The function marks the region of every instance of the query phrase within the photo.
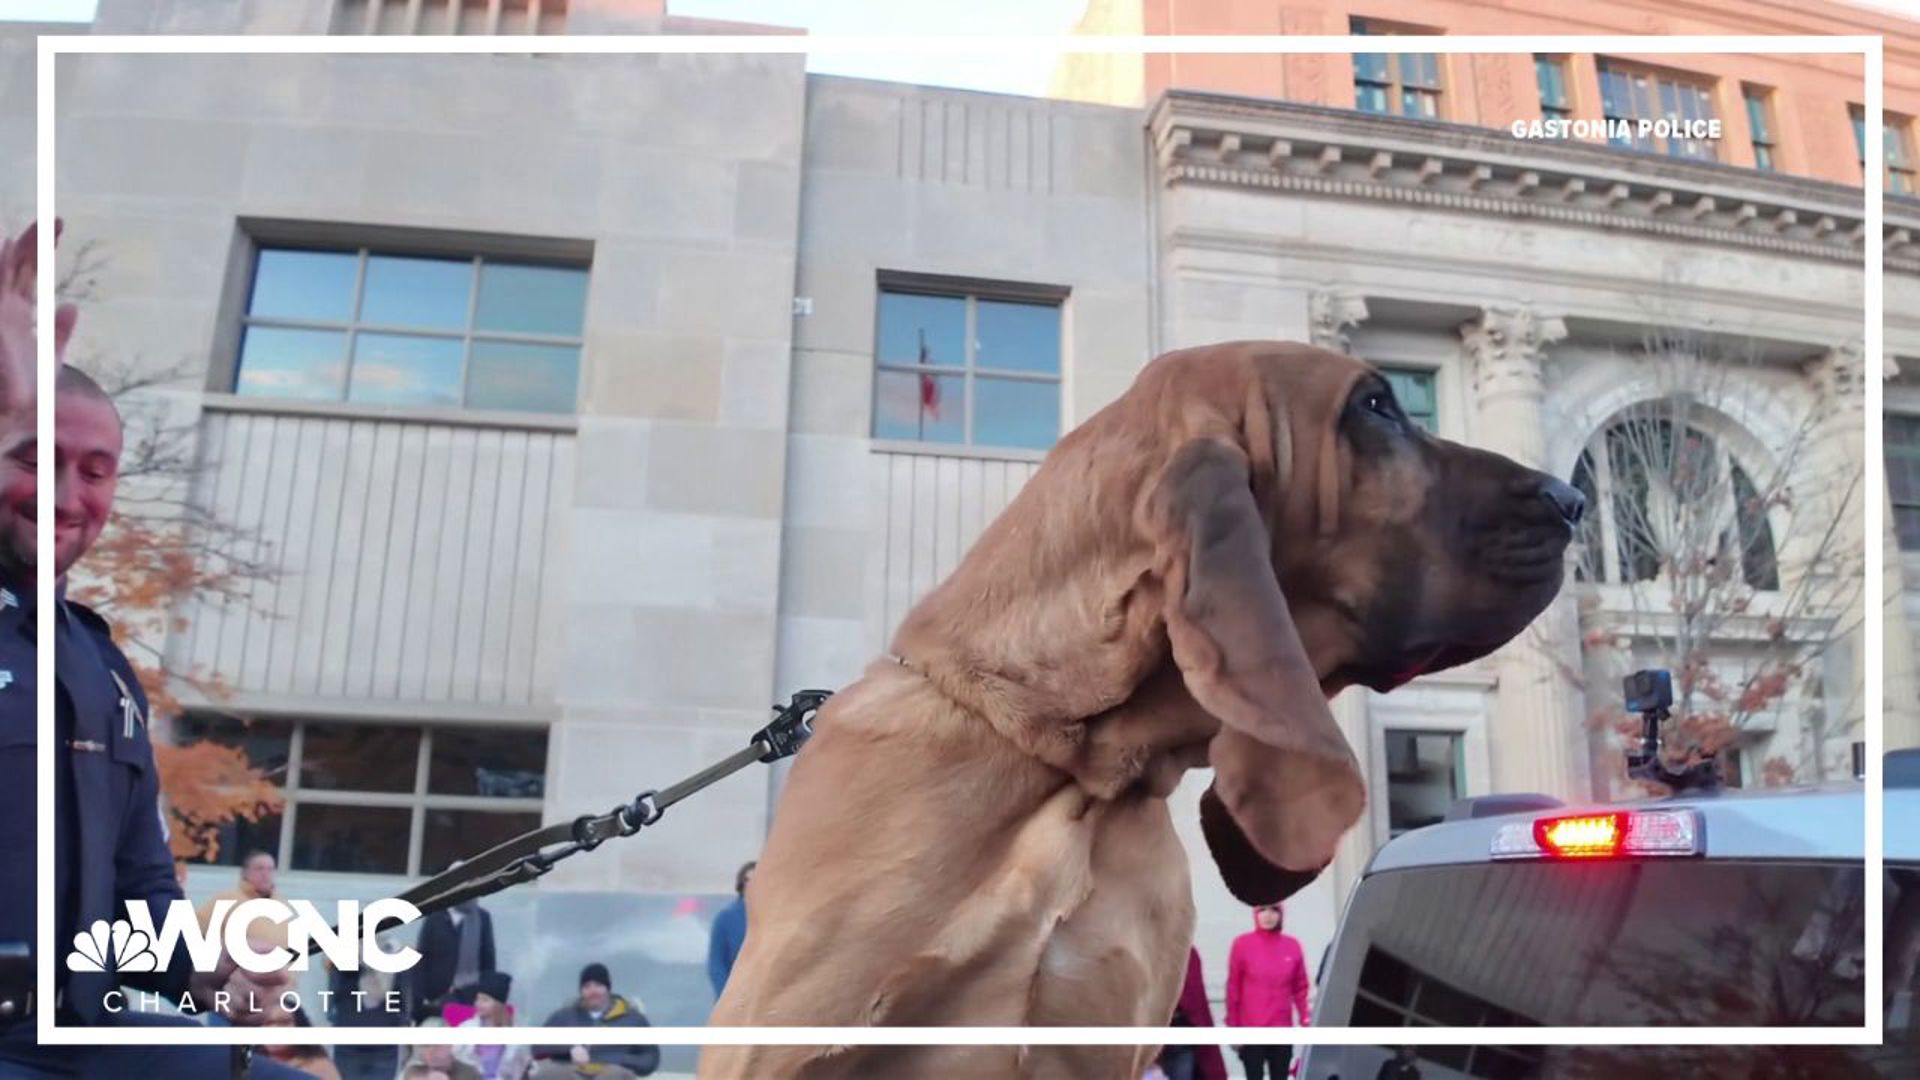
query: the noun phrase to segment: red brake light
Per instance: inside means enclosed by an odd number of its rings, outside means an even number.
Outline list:
[[[1619,854],[1626,831],[1626,815],[1622,813],[1541,819],[1534,822],[1534,838],[1541,851],[1554,857],[1571,858],[1607,857]]]
[[[1490,854],[1493,859],[1573,859],[1698,856],[1704,853],[1703,823],[1697,810],[1682,808],[1655,808],[1549,817],[1503,824],[1493,836]]]

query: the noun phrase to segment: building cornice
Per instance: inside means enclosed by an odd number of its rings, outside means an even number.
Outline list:
[[[1164,94],[1150,110],[1149,127],[1162,185],[1195,184],[1282,191],[1311,196],[1421,206],[1463,213],[1536,220],[1855,264],[1863,261],[1865,230],[1862,190],[1824,181],[1626,151],[1576,140],[1523,140],[1496,129],[1391,117],[1312,105],[1176,90]],[[1888,271],[1920,274],[1920,200],[1889,196],[1885,201],[1883,262]]]

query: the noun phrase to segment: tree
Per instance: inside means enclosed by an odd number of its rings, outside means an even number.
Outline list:
[[[147,695],[155,735],[184,714],[177,688],[190,685],[209,701],[225,701],[230,691],[217,675],[170,660],[165,646],[169,635],[188,628],[182,612],[194,600],[244,601],[252,583],[272,577],[276,569],[262,555],[259,539],[222,518],[193,496],[193,479],[206,465],[197,457],[195,425],[170,419],[164,402],[150,392],[192,380],[195,371],[185,363],[153,368],[134,357],[108,359],[96,353],[74,361],[106,390],[121,412],[125,434],[120,486],[111,522],[70,579],[70,596],[106,614]],[[205,740],[188,744],[155,737],[153,745],[170,822],[170,843],[176,859],[207,860],[218,858],[220,830],[237,820],[257,821],[281,811],[285,801],[275,778],[255,766],[241,749]],[[83,304],[92,297],[100,261],[97,247],[89,243],[76,246],[57,286],[62,298]]]
[[[1830,400],[1810,408],[1756,358],[1696,340],[1672,337],[1649,340],[1629,362],[1644,371],[1656,391],[1613,417],[1582,454],[1573,480],[1589,497],[1574,586],[1580,596],[1584,684],[1599,691],[1589,695],[1590,723],[1610,752],[1638,742],[1640,722],[1616,697],[1620,677],[1635,668],[1664,667],[1673,673],[1675,703],[1662,737],[1670,764],[1683,767],[1741,744],[1771,724],[1799,739],[1772,739],[1759,776],[1768,785],[1830,776],[1837,749],[1861,723],[1858,679],[1829,679],[1829,662],[1860,626],[1865,563],[1861,518],[1862,453],[1846,444],[1850,413]],[[1615,793],[1627,787],[1622,753],[1612,753]]]

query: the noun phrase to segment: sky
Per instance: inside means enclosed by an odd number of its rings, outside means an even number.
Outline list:
[[[1088,0],[970,0],[966,3],[903,2],[896,0],[685,0],[667,0],[670,14],[785,26],[804,21],[806,29],[819,34],[858,35],[895,34],[960,35],[990,33],[1013,35],[1061,35],[1071,32]],[[1038,52],[998,56],[915,56],[810,54],[808,71],[1035,96],[1045,95],[1056,57]],[[0,0],[0,20],[89,21],[96,0]]]

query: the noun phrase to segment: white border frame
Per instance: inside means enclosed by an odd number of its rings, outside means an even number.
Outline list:
[[[55,127],[55,57],[72,54],[557,54],[700,53],[779,54],[880,52],[954,55],[1038,51],[1087,54],[1260,53],[1347,54],[1354,51],[1512,54],[1557,53],[1862,55],[1865,61],[1864,126],[1870,136],[1883,125],[1884,39],[1878,36],[1632,35],[1536,36],[1327,36],[1003,37],[623,35],[461,37],[209,36],[56,36],[37,38],[37,200],[39,228],[39,311],[54,307]],[[1862,1027],[1611,1027],[1416,1029],[1423,1045],[1878,1045],[1884,1041],[1883,984],[1883,829],[1883,605],[1868,602],[1865,623],[1866,781],[1865,888],[1867,1024]],[[1400,1045],[1415,1028],[854,1027],[850,1028],[663,1027],[645,1029],[648,1042],[661,1045],[1072,1045],[1203,1044]],[[1883,354],[1883,139],[1864,139],[1865,382],[1866,597],[1883,596],[1884,473],[1881,415],[1885,393],[1878,358]],[[260,1045],[285,1043],[281,1029],[217,1028],[144,1029],[55,1026],[51,1007],[36,1015],[38,1041],[46,1045]],[[48,635],[54,619],[52,564],[41,561],[36,585],[39,742],[38,821],[53,820],[55,660]],[[489,1044],[625,1044],[635,1041],[630,1028],[489,1028]],[[471,1042],[447,1029],[341,1029],[335,1046]],[[38,830],[39,942],[53,940],[53,846],[51,828]],[[52,458],[40,456],[37,542],[41,551],[52,551]],[[38,951],[36,1002],[53,1002],[55,949]],[[53,444],[54,394],[38,398],[37,435],[43,445]],[[38,349],[40,385],[51,387],[55,365],[52,334],[41,334]]]

